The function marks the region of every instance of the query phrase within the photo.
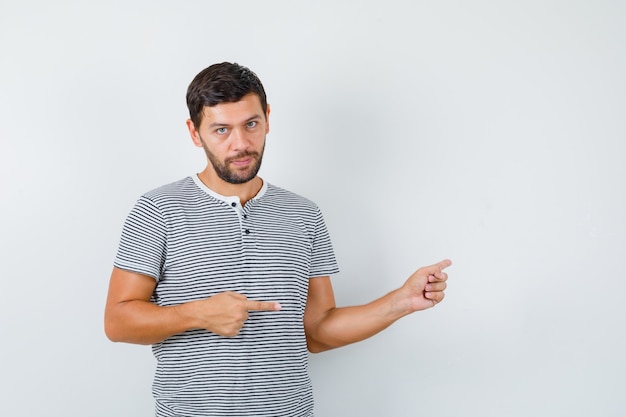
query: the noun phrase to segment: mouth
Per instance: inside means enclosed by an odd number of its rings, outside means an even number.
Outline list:
[[[231,160],[230,164],[237,166],[244,166],[249,164],[252,162],[253,158],[243,158],[245,159],[241,159]]]
[[[246,154],[244,155],[238,155],[228,160],[228,164],[231,164],[237,167],[244,167],[251,164],[255,160],[255,156],[252,154]]]

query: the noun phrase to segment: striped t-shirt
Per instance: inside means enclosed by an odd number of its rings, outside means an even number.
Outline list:
[[[144,194],[131,211],[125,223],[115,263],[116,267],[154,277],[158,281],[151,301],[163,307],[206,298],[225,291],[235,291],[253,300],[280,302],[281,311],[262,312],[252,311],[238,336],[229,339],[205,330],[194,330],[173,336],[152,346],[157,362],[153,388],[157,416],[313,416],[313,397],[307,362],[308,356],[303,325],[309,278],[334,274],[338,270],[329,235],[319,208],[313,202],[265,182],[259,194],[242,207],[237,197],[220,196],[208,188],[194,175]]]

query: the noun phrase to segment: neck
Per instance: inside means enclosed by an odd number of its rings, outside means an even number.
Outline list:
[[[244,205],[251,199],[258,194],[263,185],[263,181],[260,177],[256,176],[248,182],[240,184],[233,184],[225,181],[218,177],[216,173],[208,167],[206,169],[198,174],[199,179],[209,188],[219,194],[226,196],[235,196],[239,197],[241,204]]]

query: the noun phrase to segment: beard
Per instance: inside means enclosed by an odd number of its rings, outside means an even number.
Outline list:
[[[202,144],[208,159],[213,167],[216,173],[220,179],[231,184],[243,184],[255,178],[261,166],[264,149],[264,144],[261,152],[249,151],[243,151],[232,157],[226,159],[222,162],[210,151],[202,139]],[[232,169],[230,165],[233,160],[239,159],[251,156],[254,160],[250,166]]]

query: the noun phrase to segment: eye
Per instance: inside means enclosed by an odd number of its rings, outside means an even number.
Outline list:
[[[249,128],[253,128],[257,126],[258,124],[258,122],[256,121],[250,121],[246,123],[246,127]]]
[[[227,128],[223,127],[221,127],[216,129],[216,133],[219,135],[222,135],[227,133]]]

